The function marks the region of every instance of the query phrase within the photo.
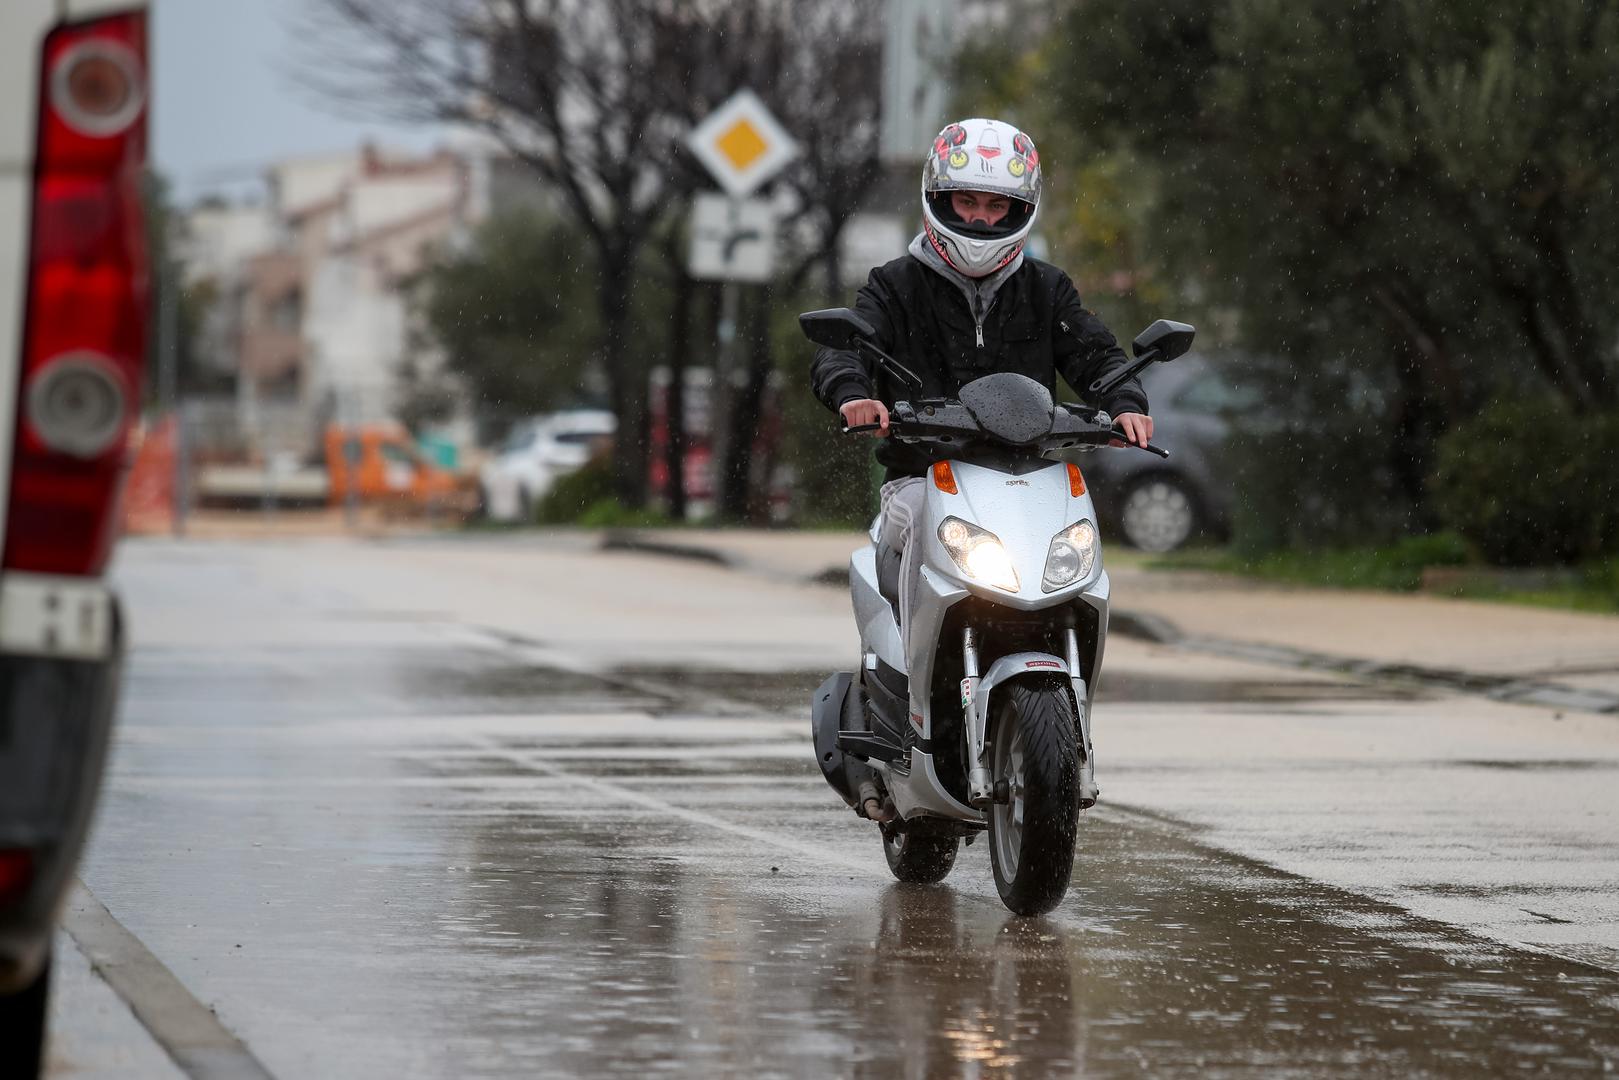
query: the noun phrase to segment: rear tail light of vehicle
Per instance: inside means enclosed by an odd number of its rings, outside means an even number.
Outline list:
[[[32,223],[18,408],[4,554],[6,569],[91,576],[102,571],[116,531],[118,496],[125,469],[129,427],[138,405],[148,326],[145,227],[140,188],[146,153],[146,23],[144,14],[126,14],[56,28],[45,40],[42,57]]]
[[[34,877],[34,861],[32,852],[26,849],[0,849],[0,910],[14,905],[26,892]]]

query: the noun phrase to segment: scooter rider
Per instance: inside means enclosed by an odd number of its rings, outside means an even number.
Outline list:
[[[1077,389],[1129,363],[1113,335],[1096,315],[1085,308],[1070,278],[1055,266],[1026,257],[1023,250],[1038,208],[1041,186],[1040,158],[1029,136],[1001,120],[976,118],[948,125],[936,138],[923,168],[923,231],[912,240],[908,254],[873,270],[856,297],[855,308],[876,330],[875,343],[921,377],[925,386],[918,396],[952,397],[969,381],[998,371],[1028,375],[1054,392],[1057,372]],[[821,348],[810,370],[814,394],[850,426],[878,424],[877,436],[888,435],[889,404],[898,397],[884,375],[854,352]],[[931,463],[918,449],[887,442],[875,454],[887,471],[882,496],[884,546],[903,555],[899,572],[901,611],[907,611],[917,555],[910,545],[911,523],[922,502],[921,478]],[[1133,444],[1146,446],[1154,430],[1139,380],[1131,379],[1100,403]]]

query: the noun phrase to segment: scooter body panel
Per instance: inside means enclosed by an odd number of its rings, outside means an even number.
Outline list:
[[[881,519],[872,524],[873,545],[853,553],[850,566],[851,595],[864,653],[908,676],[909,717],[905,717],[917,738],[905,761],[865,763],[880,776],[901,817],[933,816],[982,825],[985,814],[949,794],[935,763],[939,754],[964,754],[963,747],[936,745],[931,689],[938,656],[943,649],[961,649],[961,642],[940,640],[942,630],[952,608],[971,596],[1025,613],[1083,602],[1097,612],[1095,649],[1070,656],[1030,653],[982,657],[986,669],[973,694],[973,704],[983,718],[996,686],[1030,674],[1053,674],[1070,681],[1083,723],[1087,723],[1106,631],[1110,584],[1099,553],[1091,574],[1061,589],[1045,592],[1042,582],[1051,542],[1059,533],[1082,520],[1096,521],[1089,495],[1073,495],[1066,466],[1059,462],[1015,474],[980,465],[951,461],[957,492],[948,494],[926,478],[923,505],[914,527],[920,531],[920,566],[910,600],[908,632],[902,635],[889,600],[880,594],[875,545],[881,542]],[[937,534],[942,521],[953,516],[994,534],[1006,549],[1018,576],[1016,591],[980,583],[958,567]],[[940,708],[960,708],[959,699],[940,700]]]
[[[893,605],[881,594],[876,570],[875,547],[869,546],[854,551],[850,564],[851,595],[863,653],[874,653],[884,663],[901,673],[907,670]]]
[[[951,495],[928,483],[923,520],[917,526],[925,530],[923,562],[987,601],[1021,610],[1037,610],[1066,602],[1089,582],[1083,579],[1057,591],[1045,592],[1042,581],[1051,543],[1058,533],[1084,519],[1095,523],[1095,512],[1089,495],[1072,495],[1066,466],[1058,461],[1019,476],[964,462],[950,462],[959,493]],[[1008,552],[1017,575],[1019,589],[1014,592],[979,582],[960,571],[937,534],[940,524],[953,515],[996,535]],[[1100,557],[1090,577],[1100,574]]]

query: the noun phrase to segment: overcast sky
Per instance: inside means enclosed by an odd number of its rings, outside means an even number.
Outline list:
[[[382,144],[428,148],[440,139],[438,132],[387,127],[335,118],[309,103],[284,72],[296,57],[297,43],[288,26],[292,14],[306,0],[160,0],[154,3],[152,153],[154,165],[172,181],[176,200],[185,202],[218,189],[237,195],[257,188],[264,166],[279,158],[355,147],[368,137]]]

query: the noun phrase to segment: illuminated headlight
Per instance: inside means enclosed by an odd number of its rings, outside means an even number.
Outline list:
[[[940,540],[960,570],[970,578],[1010,592],[1019,592],[1019,580],[1009,554],[999,539],[992,533],[955,517],[948,517],[940,525],[938,532]]]
[[[1088,579],[1095,569],[1098,553],[1097,533],[1091,522],[1082,520],[1057,534],[1051,542],[1042,581],[1042,591],[1051,592]]]

